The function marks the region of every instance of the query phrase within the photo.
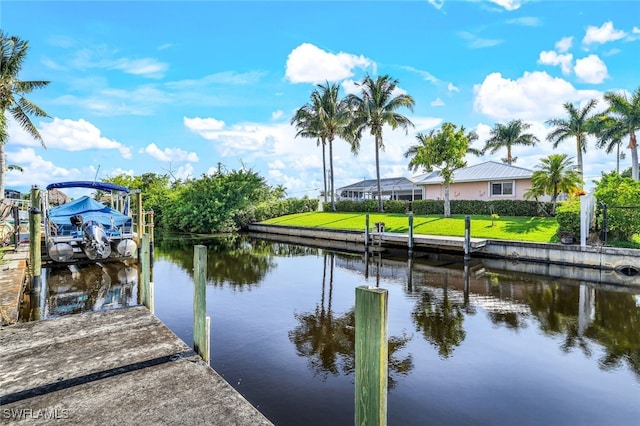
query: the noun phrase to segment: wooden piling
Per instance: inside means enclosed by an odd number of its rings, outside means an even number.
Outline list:
[[[471,256],[470,257],[471,248],[470,233],[471,235],[470,228],[470,216],[466,215],[468,216],[465,216],[465,229],[464,250],[464,260],[469,260]]]
[[[361,286],[356,288],[355,325],[355,426],[387,425],[387,392],[388,370],[388,338],[387,333],[388,291],[384,289]]]
[[[29,263],[29,271],[33,282],[41,280],[41,254],[42,234],[41,219],[42,221],[41,202],[41,196],[39,186],[32,186],[31,191],[31,207],[29,211],[29,226],[30,240]]]
[[[150,252],[149,235],[144,233],[141,238],[141,252],[140,259],[142,281],[140,286],[141,290],[141,303],[145,306],[154,314],[153,291],[153,284],[151,280]]]
[[[413,240],[413,224],[414,220],[413,215],[412,213],[409,213],[408,218],[408,250],[410,258],[413,254],[414,241]]]
[[[209,362],[209,335],[207,334],[206,319],[206,291],[207,269],[207,248],[203,245],[195,245],[194,248],[194,350],[202,357],[205,362]]]
[[[365,218],[365,247],[368,247],[369,243],[369,230],[370,224],[369,219],[370,221],[369,215],[370,214],[366,213]]]

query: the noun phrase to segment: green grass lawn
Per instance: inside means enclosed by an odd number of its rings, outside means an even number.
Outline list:
[[[481,238],[537,242],[558,242],[556,235],[558,228],[556,218],[549,218],[501,217],[495,220],[493,224],[490,216],[485,216],[471,216],[471,236]],[[365,230],[365,213],[311,212],[283,216],[267,220],[261,223],[294,226],[356,230]],[[415,215],[414,220],[414,234],[421,234],[455,236],[464,236],[465,226],[465,215],[455,215],[451,217]],[[385,222],[385,232],[408,233],[408,216],[404,214],[386,214],[370,213],[370,226],[373,230],[375,222]]]

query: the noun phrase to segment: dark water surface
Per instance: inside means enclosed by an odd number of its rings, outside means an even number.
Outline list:
[[[189,345],[193,340],[193,244],[208,245],[208,269],[207,307],[211,322],[212,367],[276,425],[351,425],[354,417],[354,323],[355,288],[364,284],[388,289],[389,353],[388,425],[638,425],[640,420],[640,290],[544,277],[521,272],[504,272],[474,259],[466,268],[461,258],[438,255],[421,256],[409,261],[404,257],[368,256],[368,268],[364,256],[245,238],[194,241],[166,239],[156,245],[153,274],[156,315]],[[134,267],[116,266],[78,268],[48,273],[41,306],[44,317],[137,304],[137,275]]]

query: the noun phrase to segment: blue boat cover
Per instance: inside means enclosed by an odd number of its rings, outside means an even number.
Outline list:
[[[113,218],[113,226],[121,226],[132,219],[128,216],[123,214],[118,211],[107,206],[87,196],[83,196],[73,201],[53,208],[49,209],[49,217],[54,223],[62,225],[71,225],[70,218],[75,215],[81,215],[84,222],[92,220],[102,224],[106,227],[111,226]]]
[[[127,193],[131,192],[128,188],[118,185],[104,182],[84,181],[70,181],[68,182],[62,182],[49,184],[46,188],[48,190],[56,188],[56,189],[65,188],[87,188],[105,191],[121,191]]]

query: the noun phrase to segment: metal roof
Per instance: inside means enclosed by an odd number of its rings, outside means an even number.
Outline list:
[[[472,182],[510,179],[524,179],[531,178],[533,174],[532,170],[527,169],[493,161],[488,161],[471,166],[455,170],[453,176],[453,182],[459,183],[462,182]],[[417,185],[439,184],[444,181],[438,172],[429,174],[418,177],[414,180]]]
[[[380,180],[381,188],[382,192],[393,191],[403,191],[420,190],[419,187],[406,177],[399,177],[395,178],[385,178]],[[377,192],[377,179],[368,179],[336,189],[339,192],[346,191],[363,192],[367,193],[372,192]]]

